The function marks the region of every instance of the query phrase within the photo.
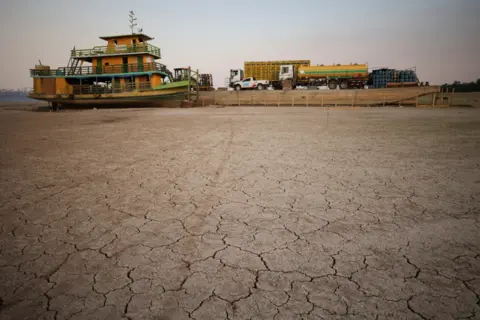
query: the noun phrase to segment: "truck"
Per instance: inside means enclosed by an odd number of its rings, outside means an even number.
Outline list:
[[[291,65],[297,67],[310,65],[310,60],[281,60],[277,61],[250,61],[244,62],[244,69],[230,69],[230,76],[228,80],[229,84],[229,87],[234,88],[234,84],[246,78],[252,78],[257,79],[263,84],[257,89],[263,89],[271,85],[275,89],[282,89],[282,80],[279,79],[279,70],[282,65]]]
[[[300,86],[310,88],[314,88],[322,86],[327,86],[330,90],[341,89],[351,89],[355,88],[364,89],[366,84],[371,88],[376,88],[400,86],[415,86],[420,85],[414,69],[406,70],[387,69],[375,70],[369,73],[368,64],[360,64],[356,63],[350,64],[316,65],[310,65],[310,60],[285,60],[282,61],[244,62],[245,71],[238,69],[230,70],[230,86],[233,87],[233,80],[239,81],[245,77],[252,77],[255,79],[266,79],[263,86],[260,89],[264,88],[267,83],[275,89],[295,88]]]
[[[262,90],[268,88],[270,84],[268,80],[258,80],[257,81],[255,77],[249,77],[243,79],[239,81],[233,82],[232,85],[233,88],[238,91],[244,89],[253,89]]]
[[[333,65],[319,65],[315,66],[305,65],[298,66],[292,65],[281,65],[279,72],[279,78],[281,81],[290,80],[292,81],[292,87],[301,86],[309,87],[328,86],[329,89],[333,90],[339,87],[340,89],[363,88],[368,83],[369,77],[368,68],[367,64],[356,64],[343,65],[339,64]]]

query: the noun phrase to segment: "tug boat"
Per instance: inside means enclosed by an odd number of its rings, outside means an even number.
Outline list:
[[[30,69],[30,74],[33,79],[33,91],[29,94],[29,98],[48,101],[54,109],[63,106],[93,105],[98,106],[128,106],[132,107],[157,105],[161,106],[164,101],[173,100],[181,101],[190,100],[192,91],[197,85],[198,71],[194,72],[189,68],[177,68],[173,76],[166,66],[156,61],[161,58],[161,52],[159,48],[149,43],[152,38],[142,33],[99,37],[108,43],[103,46],[96,46],[90,49],[72,49],[70,59],[67,67],[52,69],[47,65],[37,64],[34,69]]]

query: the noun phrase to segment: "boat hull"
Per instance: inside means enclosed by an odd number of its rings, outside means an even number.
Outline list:
[[[157,106],[172,105],[168,102],[181,101],[187,99],[187,93],[184,88],[172,88],[174,89],[160,90],[155,90],[140,92],[130,92],[99,94],[78,94],[74,95],[58,94],[29,94],[30,98],[46,101],[56,105],[67,106],[79,106],[77,107],[93,105],[100,107],[131,106],[131,107],[144,106]]]

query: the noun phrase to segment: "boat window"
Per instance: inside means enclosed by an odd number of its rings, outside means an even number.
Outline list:
[[[109,63],[107,62],[106,61],[105,66],[109,66]]]
[[[143,39],[140,38],[139,41],[141,44],[143,41]]]
[[[117,40],[114,40],[114,44],[117,45],[118,44]]]
[[[136,45],[134,44],[136,44],[136,39],[132,39],[132,44]]]

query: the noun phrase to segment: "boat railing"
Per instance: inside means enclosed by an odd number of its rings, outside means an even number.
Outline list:
[[[104,46],[97,46],[90,49],[75,49],[71,50],[71,57],[76,58],[107,55],[115,54],[136,53],[146,53],[151,54],[161,59],[161,50],[157,47],[148,43],[143,43],[141,44],[118,45]]]
[[[72,88],[73,94],[106,94],[127,92],[131,92],[135,91],[140,92],[145,91],[149,91],[153,89],[151,82],[147,81],[145,82],[131,82],[124,84],[117,84],[113,85],[109,84],[103,85],[73,85]]]
[[[95,66],[62,67],[54,70],[42,69],[31,69],[29,74],[33,77],[52,76],[73,76],[96,75],[114,74],[131,73],[139,72],[160,71],[167,73],[167,67],[161,63],[153,62],[154,63],[136,64],[103,65]]]

